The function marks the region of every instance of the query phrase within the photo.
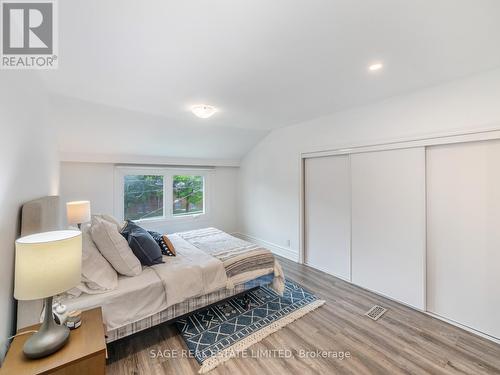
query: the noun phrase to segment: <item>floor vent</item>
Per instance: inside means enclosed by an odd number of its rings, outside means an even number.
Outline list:
[[[377,320],[388,310],[378,305],[374,305],[367,313],[364,314],[373,320]]]

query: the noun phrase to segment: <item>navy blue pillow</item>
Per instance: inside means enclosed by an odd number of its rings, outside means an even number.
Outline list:
[[[163,263],[161,249],[158,244],[147,231],[128,219],[126,226],[122,229],[121,234],[127,239],[128,243],[134,254],[139,260],[141,264],[148,266]]]

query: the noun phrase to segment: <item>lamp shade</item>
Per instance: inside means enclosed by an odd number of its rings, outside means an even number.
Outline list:
[[[16,240],[15,276],[14,297],[19,300],[29,300],[49,297],[66,291],[77,285],[81,279],[82,241],[81,231],[73,230],[47,232],[26,236]]]
[[[66,203],[67,213],[67,220],[68,224],[79,224],[91,221],[90,202],[88,201],[74,201]]]

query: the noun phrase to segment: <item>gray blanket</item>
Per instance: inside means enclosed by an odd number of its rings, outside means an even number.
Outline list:
[[[282,294],[284,286],[284,278],[283,273],[279,264],[272,253],[267,249],[235,237],[215,228],[207,228],[198,230],[177,233],[177,235],[207,254],[220,260],[223,264],[229,281],[234,285],[251,278],[274,272],[274,277],[273,286],[278,293]]]

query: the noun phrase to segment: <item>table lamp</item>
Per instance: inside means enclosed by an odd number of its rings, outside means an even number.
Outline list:
[[[76,224],[80,230],[82,222],[83,223],[91,221],[90,202],[88,201],[75,201],[66,203],[67,213],[67,221],[70,226]]]
[[[16,242],[15,275],[14,297],[19,300],[31,300],[45,298],[44,320],[38,331],[29,338],[24,344],[23,351],[28,358],[40,358],[56,352],[66,343],[69,337],[69,329],[63,325],[57,325],[53,318],[52,311],[53,296],[64,292],[76,286],[81,279],[82,241],[81,232],[76,230],[64,230],[40,233],[19,238]]]

